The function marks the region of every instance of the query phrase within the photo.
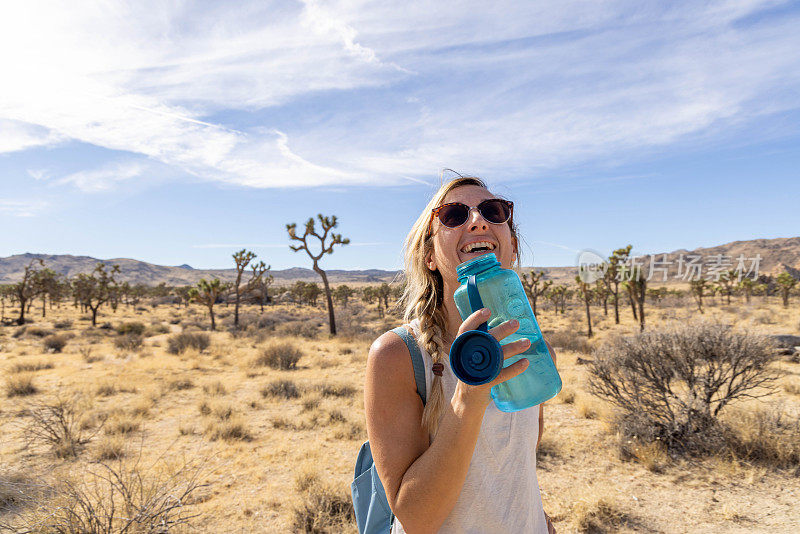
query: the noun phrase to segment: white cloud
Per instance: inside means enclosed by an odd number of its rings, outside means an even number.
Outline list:
[[[757,118],[800,106],[800,44],[796,14],[744,22],[743,18],[784,2],[731,0],[695,4],[623,1],[477,2],[443,3],[304,0],[302,4],[278,2],[193,6],[180,2],[16,3],[0,21],[0,47],[8,51],[0,64],[0,154],[72,140],[127,153],[118,165],[75,173],[61,180],[87,190],[101,190],[137,176],[128,162],[132,153],[200,178],[253,187],[306,186],[417,181],[446,166],[487,174],[530,176],[589,160],[616,161],[647,148],[726,136]],[[340,100],[313,113],[296,102],[326,93]],[[289,128],[272,123],[265,108],[298,118]],[[231,115],[262,117],[237,123]]]
[[[0,214],[16,217],[33,217],[37,215],[48,206],[47,202],[39,200],[24,200],[6,199],[0,198]]]
[[[83,191],[88,192],[100,192],[112,189],[115,184],[141,177],[145,169],[145,165],[138,162],[115,162],[94,170],[77,172],[58,179],[59,184],[69,183],[74,185]]]

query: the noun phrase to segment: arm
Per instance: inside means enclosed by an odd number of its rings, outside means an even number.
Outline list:
[[[544,420],[543,407],[544,403],[539,405],[539,418],[538,431],[537,448],[542,437],[544,426]],[[557,356],[552,346],[545,340],[547,346],[553,361],[557,367]]]
[[[391,508],[407,532],[436,532],[454,507],[466,477],[485,410],[491,400],[489,394],[490,387],[520,373],[527,367],[527,360],[522,360],[504,369],[495,381],[481,386],[468,386],[460,381],[452,398],[444,400],[443,416],[436,437],[429,443],[427,431],[421,424],[423,405],[416,391],[409,353],[403,341],[395,333],[385,333],[371,346],[367,363],[365,401],[368,434],[376,467]],[[523,352],[528,347],[527,340],[506,345],[503,352],[506,357]],[[474,328],[486,319],[478,311],[463,323],[462,329]],[[492,330],[504,332],[503,338],[519,326],[509,329],[506,323]]]

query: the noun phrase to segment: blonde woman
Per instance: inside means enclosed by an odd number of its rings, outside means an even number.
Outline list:
[[[555,533],[552,523],[543,511],[536,472],[536,448],[544,426],[542,405],[513,413],[500,412],[490,398],[490,388],[523,372],[528,363],[525,358],[504,369],[493,382],[475,387],[459,381],[450,370],[448,354],[456,335],[475,328],[490,317],[487,309],[477,311],[462,322],[452,296],[458,285],[456,266],[491,250],[504,268],[510,268],[519,259],[519,240],[513,220],[513,204],[492,194],[480,179],[462,176],[442,185],[413,226],[405,242],[406,291],[404,296],[406,328],[415,336],[426,364],[427,404],[423,404],[417,393],[409,351],[403,340],[394,332],[383,333],[371,346],[366,370],[365,399],[367,430],[375,465],[395,518],[391,533]],[[489,330],[496,339],[501,340],[518,329],[517,321],[508,321]],[[504,358],[524,353],[530,343],[526,339],[504,345]]]

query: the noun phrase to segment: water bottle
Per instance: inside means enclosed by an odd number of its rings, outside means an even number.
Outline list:
[[[473,385],[491,382],[501,370],[522,358],[529,359],[529,365],[524,372],[491,388],[491,396],[500,411],[513,412],[537,405],[555,396],[561,390],[562,382],[553,362],[519,277],[514,271],[502,268],[494,253],[487,253],[457,266],[457,273],[460,284],[453,297],[463,320],[483,306],[492,311],[488,326],[485,322],[476,330],[466,332],[457,337],[451,348],[450,355],[451,368],[460,380]],[[519,322],[519,329],[498,343],[486,330],[513,318]],[[501,346],[523,338],[528,338],[531,343],[527,351],[503,361]]]

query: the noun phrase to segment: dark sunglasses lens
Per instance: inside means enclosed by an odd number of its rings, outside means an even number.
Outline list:
[[[448,227],[453,228],[457,227],[463,224],[468,219],[469,210],[467,206],[458,204],[454,205],[443,206],[439,212],[439,217],[442,224]]]
[[[483,217],[488,221],[492,223],[504,223],[510,218],[510,208],[506,203],[501,200],[495,199],[480,202],[479,209]]]

